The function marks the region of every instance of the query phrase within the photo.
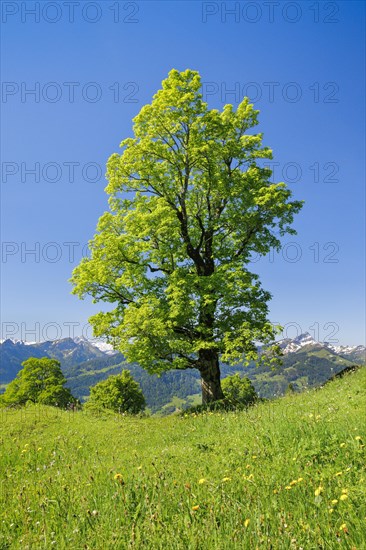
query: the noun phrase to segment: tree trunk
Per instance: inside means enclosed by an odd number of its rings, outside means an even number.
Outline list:
[[[199,370],[201,375],[202,403],[204,404],[216,401],[224,398],[224,395],[222,391],[220,379],[220,370],[219,366],[218,353],[213,350],[201,350],[199,353]]]

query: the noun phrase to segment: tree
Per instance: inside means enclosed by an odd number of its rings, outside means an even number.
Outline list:
[[[242,405],[248,405],[254,403],[258,397],[256,393],[255,389],[249,378],[245,377],[241,378],[238,373],[227,377],[222,380],[222,387],[225,398],[230,402],[235,404]]]
[[[110,376],[105,380],[98,383],[90,389],[90,397],[87,403],[87,408],[101,408],[110,409],[116,412],[125,413],[136,414],[143,411],[146,405],[145,399],[139,384],[133,378],[131,374],[128,370],[123,370],[121,374]]]
[[[30,358],[22,363],[22,368],[18,373],[16,377],[7,387],[5,392],[2,397],[2,402],[6,405],[23,405],[30,401],[34,403],[64,407],[69,403],[75,403],[76,401],[69,389],[64,387],[66,380],[61,369],[60,364],[57,360],[48,358]]]
[[[295,233],[290,225],[303,203],[291,200],[291,193],[284,183],[271,183],[271,170],[260,165],[261,159],[272,158],[271,149],[262,146],[262,134],[248,133],[257,123],[258,112],[246,97],[236,109],[226,104],[222,111],[209,110],[200,93],[201,81],[198,72],[172,70],[149,105],[144,106],[134,120],[134,136],[121,142],[122,154],[115,153],[108,159],[107,172],[110,210],[100,217],[95,237],[89,244],[92,257],[83,259],[72,275],[73,292],[81,297],[90,294],[95,302],[102,301],[115,304],[114,309],[94,315],[90,320],[96,336],[104,336],[132,362],[136,362],[153,374],[172,369],[197,368],[201,374],[203,403],[223,398],[220,380],[219,360],[231,363],[258,359],[256,341],[268,346],[274,339],[276,331],[267,318],[270,293],[262,289],[258,276],[247,269],[252,254],[265,255],[272,248],[280,250],[282,235]]]

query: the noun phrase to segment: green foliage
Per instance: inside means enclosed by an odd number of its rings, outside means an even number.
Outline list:
[[[18,405],[24,405],[29,401],[35,403],[64,407],[76,401],[72,395],[69,389],[64,387],[66,380],[61,369],[60,364],[57,360],[46,358],[30,358],[22,363],[22,368],[18,373],[16,377],[7,387],[5,392],[1,397],[1,403],[7,406]]]
[[[3,474],[0,495],[0,548],[118,549],[175,550],[217,550],[364,549],[366,537],[366,487],[365,450],[366,368],[360,368],[357,372],[331,382],[320,390],[290,395],[272,402],[260,403],[239,412],[140,418],[106,414],[97,417],[84,411],[75,412],[35,405],[16,410],[2,409],[0,427],[0,470]]]
[[[95,315],[90,319],[96,336],[104,336],[125,355],[128,362],[136,362],[153,374],[172,369],[198,368],[204,378],[208,363],[218,365],[218,358],[230,362],[258,359],[255,340],[268,344],[274,340],[275,330],[267,318],[270,293],[262,289],[258,276],[247,269],[252,253],[266,255],[271,248],[280,249],[282,235],[296,233],[291,227],[294,215],[301,209],[301,201],[291,201],[291,192],[283,182],[271,183],[271,169],[261,167],[262,159],[272,158],[272,151],[262,144],[262,134],[251,131],[258,123],[258,113],[246,97],[235,110],[232,105],[225,105],[222,111],[210,110],[202,99],[200,75],[196,72],[172,70],[149,105],[144,106],[134,119],[133,136],[121,142],[122,154],[113,153],[108,162],[107,170],[110,211],[103,214],[98,223],[96,235],[89,244],[92,257],[83,259],[72,275],[73,292],[80,297],[91,295],[95,302],[110,302],[115,308]],[[261,358],[271,362],[271,353],[266,353]],[[207,387],[215,378],[207,376]]]
[[[222,380],[222,388],[226,399],[230,402],[234,404],[241,405],[248,405],[253,403],[257,400],[257,395],[254,387],[251,381],[246,377],[242,377],[237,373]]]
[[[101,409],[109,409],[115,412],[133,414],[137,414],[143,411],[146,405],[145,399],[139,384],[133,378],[128,370],[123,370],[121,374],[110,376],[105,380],[98,383],[90,389],[90,397],[86,404],[86,408]]]

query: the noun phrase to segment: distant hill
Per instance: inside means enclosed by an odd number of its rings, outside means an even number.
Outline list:
[[[73,394],[83,400],[87,398],[91,386],[113,374],[119,373],[123,368],[128,368],[136,380],[140,383],[151,412],[163,411],[168,412],[175,410],[176,406],[185,407],[197,401],[200,391],[200,378],[197,370],[171,371],[163,374],[160,378],[149,374],[137,365],[127,365],[122,354],[114,351],[107,345],[101,342],[92,342],[82,338],[66,339],[29,344],[7,340],[0,344],[0,384],[4,385],[10,382],[21,368],[21,363],[29,357],[51,357],[59,360]],[[232,368],[222,364],[221,368],[223,377],[237,372],[250,378],[260,396],[267,398],[283,395],[291,383],[292,391],[298,391],[324,384],[328,380],[347,367],[365,362],[366,348],[362,346],[333,346],[328,343],[318,343],[306,332],[295,339],[285,339],[279,342],[284,355],[282,365],[272,370],[262,367],[257,367],[253,364],[248,367],[237,366]]]

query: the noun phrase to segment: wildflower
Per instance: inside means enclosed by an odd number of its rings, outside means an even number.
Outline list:
[[[362,440],[361,436],[355,436],[355,440],[357,441],[361,441]]]
[[[203,484],[207,482],[208,481],[204,478],[200,478],[202,479],[199,479],[198,483],[201,484]]]
[[[248,517],[244,522],[244,526],[247,527],[248,527],[250,523],[250,519]]]
[[[343,472],[341,471],[342,472],[338,472],[334,475],[336,476],[334,477],[341,476]]]
[[[39,447],[37,450],[38,452],[42,450],[42,447]]]
[[[345,501],[348,497],[348,495],[346,494],[342,494],[340,497],[341,502],[342,501]]]
[[[337,499],[333,499],[331,502],[332,505],[334,505],[338,503],[338,500]]]
[[[120,481],[124,478],[123,477],[122,474],[118,473],[117,472],[114,476],[114,479]]]
[[[222,480],[222,482],[226,482],[231,481],[231,478],[229,477],[224,477]]]
[[[192,507],[193,512],[194,511],[197,511],[200,507],[200,505],[196,505]]]
[[[298,482],[298,480],[294,480],[290,482],[290,486],[296,485]]]
[[[277,488],[276,490],[275,488],[273,491],[274,494],[277,494],[278,492]]]
[[[342,448],[346,446],[346,443],[342,442],[340,445],[341,449]]]
[[[333,508],[329,508],[329,513],[333,513],[334,509]]]
[[[342,489],[341,493],[342,491],[342,494],[348,494],[348,489]]]
[[[314,491],[315,496],[319,496],[323,491],[323,487],[321,486],[319,486],[315,491],[315,493]]]
[[[142,470],[142,465],[141,465],[137,467],[137,470]]]
[[[347,526],[344,522],[340,527],[340,530],[343,530],[346,534],[348,531]]]
[[[301,477],[300,478],[299,477],[297,481],[298,483],[303,481],[303,478]]]
[[[293,487],[289,485],[284,488],[287,490],[291,490],[292,488]]]

